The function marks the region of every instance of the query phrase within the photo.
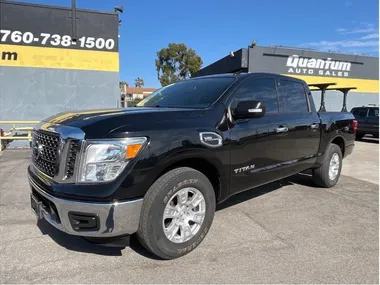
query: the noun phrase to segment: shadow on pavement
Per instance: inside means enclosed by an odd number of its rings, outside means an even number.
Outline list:
[[[260,196],[271,192],[279,189],[282,187],[291,185],[296,184],[305,186],[316,187],[311,180],[311,175],[309,171],[304,173],[300,174],[275,182],[266,185],[242,192],[231,197],[217,206],[215,211],[219,211],[232,206]],[[130,242],[130,248],[139,254],[147,258],[153,259],[160,260],[159,258],[152,254],[143,247],[139,242],[136,236],[132,235]]]
[[[44,220],[39,220],[37,225],[43,235],[47,235],[51,238],[58,244],[63,247],[69,250],[80,252],[89,253],[100,255],[109,256],[122,256],[122,250],[129,246],[133,251],[147,258],[151,259],[160,260],[159,258],[151,253],[142,246],[135,235],[129,236],[124,237],[116,239],[85,239],[81,237],[67,234],[57,229]]]
[[[156,256],[150,252],[143,246],[141,244],[138,240],[136,236],[137,235],[132,235],[130,240],[130,244],[129,247],[138,254],[139,254],[147,258],[155,260],[164,260]]]
[[[313,187],[317,187],[312,181],[310,172],[304,172],[306,173],[299,174],[268,184],[252,189],[236,194],[232,196],[225,201],[218,205],[217,204],[216,211],[218,211],[233,206],[246,201],[266,194],[279,189],[282,187],[287,186],[294,184],[297,184],[305,186]]]
[[[379,139],[373,138],[375,137],[366,136],[360,139],[356,139],[356,141],[359,141],[368,143],[379,144]]]
[[[138,254],[150,259],[160,260],[161,259],[151,253],[142,246],[135,235],[121,238],[116,241],[109,239],[91,239],[91,241],[80,237],[69,235],[55,228],[44,220],[40,220],[37,224],[43,235],[48,235],[59,245],[69,250],[108,256],[122,256],[122,250],[128,247],[130,248]],[[259,187],[236,194],[217,206],[216,211],[219,211],[232,206],[274,191],[286,186],[296,184],[307,186],[316,187],[311,180],[310,174],[306,173],[303,173]]]
[[[118,247],[107,247],[103,245],[91,243],[80,237],[69,235],[55,228],[44,220],[40,220],[37,224],[41,232],[45,235],[49,235],[55,242],[61,246],[67,248],[65,249],[81,252],[97,254],[101,255],[114,256],[120,256],[122,255],[121,251],[122,247],[116,248]]]

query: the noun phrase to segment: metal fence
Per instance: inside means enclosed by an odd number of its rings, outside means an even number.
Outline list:
[[[19,126],[15,126],[18,125],[38,124],[40,122],[38,121],[26,121],[18,120],[16,121],[0,121],[0,125],[12,125],[12,126],[9,131],[5,132],[4,130],[4,133],[0,132],[0,152],[5,149],[8,143],[13,141],[14,140],[25,140],[29,141],[29,146],[31,145],[32,139],[32,135],[33,127]],[[13,133],[17,131],[21,131],[26,132],[26,135],[16,135]]]

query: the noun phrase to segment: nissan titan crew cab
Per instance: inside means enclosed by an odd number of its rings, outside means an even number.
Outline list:
[[[237,193],[308,170],[312,170],[312,178],[319,187],[333,187],[339,179],[342,167],[342,159],[353,152],[357,124],[352,114],[347,112],[317,112],[308,86],[304,81],[289,77],[266,73],[251,73],[247,74],[225,74],[193,78],[163,87],[144,99],[133,108],[62,113],[44,120],[36,127],[33,136],[32,160],[28,170],[31,192],[31,206],[37,216],[64,232],[86,238],[107,239],[136,234],[139,240],[147,249],[160,258],[171,259],[185,255],[195,249],[206,236],[212,225],[216,205]]]

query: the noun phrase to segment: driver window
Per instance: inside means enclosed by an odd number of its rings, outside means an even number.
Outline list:
[[[263,102],[266,107],[266,113],[278,113],[278,101],[277,92],[275,84],[275,80],[272,78],[249,78],[240,85],[235,93],[234,101],[231,106],[233,110],[237,107],[237,103],[243,100],[252,100],[259,101]]]

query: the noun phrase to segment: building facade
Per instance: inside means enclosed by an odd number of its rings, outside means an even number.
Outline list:
[[[143,99],[151,94],[158,89],[154,88],[146,88],[132,87],[128,87],[124,84],[125,85],[120,86],[121,98],[121,107],[128,107],[128,102],[133,102],[139,101]]]
[[[120,106],[118,34],[119,21],[117,13],[79,9],[75,10],[75,20],[73,20],[73,12],[72,8],[42,5],[0,0],[0,23],[1,29],[0,40],[0,120],[40,120],[57,113],[75,110],[105,108],[115,108]],[[2,125],[3,129],[8,129],[10,125]]]
[[[341,111],[343,102],[343,92],[336,90],[329,90],[349,87],[356,88],[349,91],[347,98],[347,110],[350,111],[353,107],[371,104],[379,105],[379,58],[366,56],[334,53],[321,52],[313,50],[281,47],[271,47],[255,46],[250,48],[238,50],[200,70],[195,76],[224,73],[245,72],[267,72],[281,74],[303,79],[309,84],[330,83],[335,84],[329,86],[325,95],[325,101],[326,111]],[[321,91],[313,91],[312,94],[317,106],[321,103]]]

